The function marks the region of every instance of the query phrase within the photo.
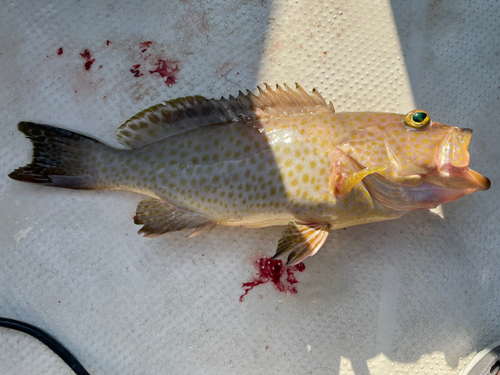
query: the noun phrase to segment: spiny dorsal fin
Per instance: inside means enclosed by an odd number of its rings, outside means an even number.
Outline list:
[[[320,94],[314,89],[312,94],[308,94],[296,83],[296,90],[292,90],[285,84],[283,89],[278,85],[274,91],[265,83],[265,91],[258,87],[259,95],[255,95],[249,91],[246,95],[241,92],[235,97],[217,99],[207,99],[201,96],[191,96],[175,99],[151,107],[138,113],[117,129],[116,136],[119,142],[127,147],[138,148],[185,131],[208,125],[244,121],[249,121],[281,116],[296,113],[317,113],[334,112],[332,103],[327,104]]]

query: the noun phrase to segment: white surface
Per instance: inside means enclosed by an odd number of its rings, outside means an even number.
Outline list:
[[[94,374],[402,374],[458,374],[475,352],[500,338],[499,273],[499,120],[500,3],[491,0],[335,1],[162,1],[147,0],[138,2],[59,1],[0,1],[0,177],[0,315],[33,323],[54,335]],[[398,220],[332,232],[320,253],[307,260],[296,295],[286,296],[266,284],[251,291],[243,303],[238,303],[241,283],[249,280],[254,270],[250,260],[256,253],[273,254],[283,228],[252,230],[219,227],[210,233],[186,241],[180,233],[160,239],[144,239],[134,233],[139,229],[131,220],[141,196],[117,192],[71,191],[9,181],[6,174],[30,160],[31,146],[16,129],[17,121],[26,120],[57,125],[94,136],[115,146],[114,131],[124,120],[150,105],[184,95],[226,96],[263,83],[291,83],[298,81],[307,91],[315,87],[340,110],[369,110],[405,113],[417,107],[427,110],[436,120],[475,129],[471,144],[471,166],[491,179],[493,188],[444,206],[444,220],[430,212],[417,212]],[[0,332],[0,374],[71,374],[70,370],[36,340],[4,328]],[[170,87],[143,65],[145,77],[135,78],[129,70],[141,61],[139,42],[153,41],[154,56],[179,61],[178,81]],[[85,60],[78,55],[88,48],[96,60],[89,72],[83,69]]]

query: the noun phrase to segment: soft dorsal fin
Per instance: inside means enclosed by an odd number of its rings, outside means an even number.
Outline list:
[[[283,89],[278,85],[274,91],[265,83],[265,92],[258,86],[258,97],[249,91],[245,96],[241,91],[237,97],[230,96],[226,99],[207,99],[201,96],[191,96],[175,99],[151,107],[137,114],[127,121],[117,129],[116,136],[120,143],[131,148],[138,148],[182,132],[204,126],[216,124],[255,120],[297,113],[317,113],[334,112],[332,103],[327,104],[320,94],[314,89],[312,94],[308,94],[296,83],[296,90],[292,90],[285,84]]]

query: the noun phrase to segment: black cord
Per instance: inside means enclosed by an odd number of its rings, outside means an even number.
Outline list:
[[[0,327],[4,327],[23,332],[37,339],[48,347],[56,354],[78,375],[91,375],[80,363],[66,348],[50,335],[42,330],[32,325],[19,321],[11,319],[0,317]]]

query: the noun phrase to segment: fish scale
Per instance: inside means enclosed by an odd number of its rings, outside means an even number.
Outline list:
[[[259,96],[249,93],[218,100],[197,96],[175,99],[140,112],[117,129],[117,139],[130,150],[117,150],[88,137],[52,126],[22,122],[18,128],[33,141],[34,151],[32,163],[13,172],[8,176],[17,180],[67,188],[121,190],[131,191],[150,196],[139,203],[134,221],[142,227],[139,233],[152,238],[183,229],[194,229],[189,238],[221,225],[255,228],[276,225],[287,225],[274,257],[288,255],[288,264],[295,264],[316,253],[325,241],[330,230],[396,218],[414,210],[432,208],[490,186],[489,180],[468,168],[469,156],[467,149],[473,131],[433,122],[425,111],[415,110],[406,115],[370,112],[335,113],[332,103],[327,104],[316,90],[309,95],[299,86],[294,90],[277,86],[275,92],[266,84],[266,90],[259,89]]]

